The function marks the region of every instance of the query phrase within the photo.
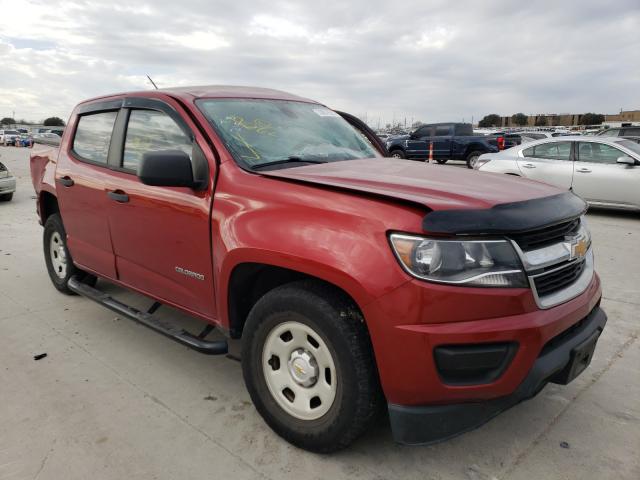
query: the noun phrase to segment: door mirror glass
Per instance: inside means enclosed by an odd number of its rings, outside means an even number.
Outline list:
[[[617,158],[616,163],[621,164],[630,165],[632,166],[636,164],[635,160],[632,157],[624,155]]]
[[[161,151],[153,151],[144,153],[138,167],[138,176],[143,184],[154,186],[163,186],[186,187],[194,188],[196,185],[193,174],[191,161],[188,154],[180,150],[163,150]]]

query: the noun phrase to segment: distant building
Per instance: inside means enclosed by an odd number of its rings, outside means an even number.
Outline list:
[[[527,122],[526,126],[531,127],[536,126],[536,123],[541,123],[544,118],[543,126],[563,126],[568,127],[581,125],[580,121],[583,114],[559,113],[561,114],[539,114],[527,115]],[[605,123],[616,122],[640,122],[640,110],[631,110],[629,111],[622,111],[618,114],[609,115],[605,115]],[[519,127],[513,121],[510,115],[506,117],[501,117],[501,127]]]

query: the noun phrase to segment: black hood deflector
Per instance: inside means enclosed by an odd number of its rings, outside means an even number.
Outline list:
[[[511,203],[499,204],[489,209],[467,210],[438,210],[427,214],[423,221],[423,228],[426,232],[441,234],[504,234],[525,232],[539,229],[573,219],[585,213],[587,209],[586,202],[571,192],[567,192],[552,196]]]

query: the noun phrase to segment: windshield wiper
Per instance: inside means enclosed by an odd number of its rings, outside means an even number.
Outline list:
[[[285,159],[268,162],[255,165],[252,166],[251,169],[254,170],[275,165],[290,163],[304,163],[317,164],[328,163],[324,160],[310,159],[304,159],[300,157],[296,156],[291,156]]]

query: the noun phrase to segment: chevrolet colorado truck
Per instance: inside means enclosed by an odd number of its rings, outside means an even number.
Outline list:
[[[587,367],[606,322],[585,214],[586,204],[572,193],[529,180],[383,158],[384,146],[362,122],[313,101],[279,91],[242,87],[196,87],[117,94],[81,102],[74,110],[58,148],[33,149],[30,166],[43,233],[44,258],[53,286],[65,294],[81,294],[186,346],[207,354],[225,354],[230,339],[240,339],[243,377],[257,411],[278,434],[301,448],[324,453],[346,447],[364,432],[386,406],[394,438],[404,444],[423,444],[443,440],[481,425],[500,412],[537,394],[547,383],[567,384]],[[153,314],[161,305],[170,305],[203,321],[202,332],[187,332]],[[150,297],[151,306],[143,312],[99,290],[104,280]],[[213,328],[223,331],[225,340],[210,338]]]
[[[463,123],[439,123],[419,126],[412,134],[395,137],[386,142],[386,146],[392,157],[423,161],[431,158],[441,164],[445,163],[449,160],[464,160],[470,170],[479,156],[485,153],[494,153],[505,148],[505,135],[494,135],[488,136],[474,135],[472,125]]]

